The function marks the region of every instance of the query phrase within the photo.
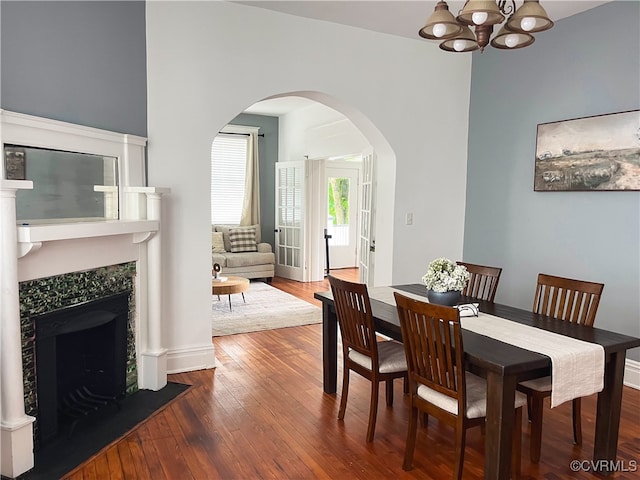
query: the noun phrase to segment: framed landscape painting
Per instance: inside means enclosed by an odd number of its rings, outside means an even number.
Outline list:
[[[537,128],[534,191],[617,191],[621,190],[636,191],[640,190],[640,110],[630,111],[541,124]]]

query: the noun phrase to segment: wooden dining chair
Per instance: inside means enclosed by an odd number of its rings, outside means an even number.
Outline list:
[[[485,266],[459,261],[456,264],[465,266],[470,274],[470,277],[462,293],[463,295],[493,302],[495,297],[502,269],[503,268],[497,267]]]
[[[386,382],[386,402],[389,407],[393,405],[393,379],[404,378],[406,385],[407,369],[403,345],[395,341],[379,341],[375,331],[370,302],[366,285],[342,280],[329,275],[329,280],[334,300],[341,335],[343,351],[343,384],[338,419],[343,420],[345,415],[349,386],[350,371],[352,370],[371,381],[371,395],[368,428],[366,438],[367,442],[373,442],[377,412],[379,383]]]
[[[589,327],[593,326],[604,284],[577,280],[539,273],[532,312],[545,315],[563,321],[575,323]],[[540,461],[541,449],[543,410],[543,403],[545,398],[551,396],[551,376],[520,382],[517,388],[528,396],[528,414],[531,425],[530,459],[534,464]],[[582,442],[581,413],[581,399],[577,398],[572,401],[574,443],[579,446]]]
[[[465,448],[466,429],[483,425],[486,418],[487,388],[486,380],[465,371],[463,362],[464,350],[458,309],[419,301],[394,292],[408,367],[411,401],[411,410],[403,466],[404,470],[412,470],[416,440],[418,413],[423,412],[455,428],[455,461],[453,479],[462,479]],[[521,431],[522,425],[522,408],[526,403],[526,395],[516,391],[514,430],[512,450],[512,472],[518,477],[520,470]]]

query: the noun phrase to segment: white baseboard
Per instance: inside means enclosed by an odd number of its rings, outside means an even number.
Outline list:
[[[627,358],[625,362],[624,381],[624,385],[628,386],[635,389],[640,390],[640,362],[628,359]]]
[[[197,370],[210,369],[216,366],[215,352],[213,344],[174,349],[169,349],[167,356],[167,373],[170,374]]]

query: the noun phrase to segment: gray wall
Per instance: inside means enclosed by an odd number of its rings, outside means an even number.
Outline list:
[[[0,105],[3,109],[124,133],[147,136],[145,9],[143,1],[110,2],[64,2],[48,1],[38,2],[1,0],[0,5],[1,30],[0,43],[1,72]]]
[[[496,301],[529,309],[532,305],[537,274],[541,272],[604,283],[603,296],[595,326],[640,336],[640,192],[533,192],[536,124],[640,108],[640,2],[613,2],[558,22],[553,29],[536,35],[536,42],[528,48],[512,52],[489,49],[484,54],[474,54],[470,111],[468,177],[463,259],[504,268]],[[640,360],[640,351],[636,349],[628,356]]]
[[[278,160],[278,149],[279,121],[278,117],[247,114],[240,114],[228,123],[238,125],[260,127],[259,133],[265,136],[259,138],[260,178],[260,201],[261,235],[262,241],[269,243],[275,248],[275,164]]]

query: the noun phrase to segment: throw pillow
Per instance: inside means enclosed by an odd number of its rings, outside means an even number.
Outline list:
[[[212,232],[212,252],[215,253],[224,253],[226,252],[223,239],[223,233],[221,232]]]
[[[255,224],[253,225],[215,225],[215,231],[223,233],[223,237],[226,251],[231,252],[229,237],[229,230],[233,228],[254,228],[256,231],[256,242],[258,245],[261,241],[261,236],[260,225]]]
[[[256,232],[255,228],[233,228],[229,230],[229,237],[231,249],[231,252],[235,253],[244,252],[253,252],[257,251],[256,236]]]

